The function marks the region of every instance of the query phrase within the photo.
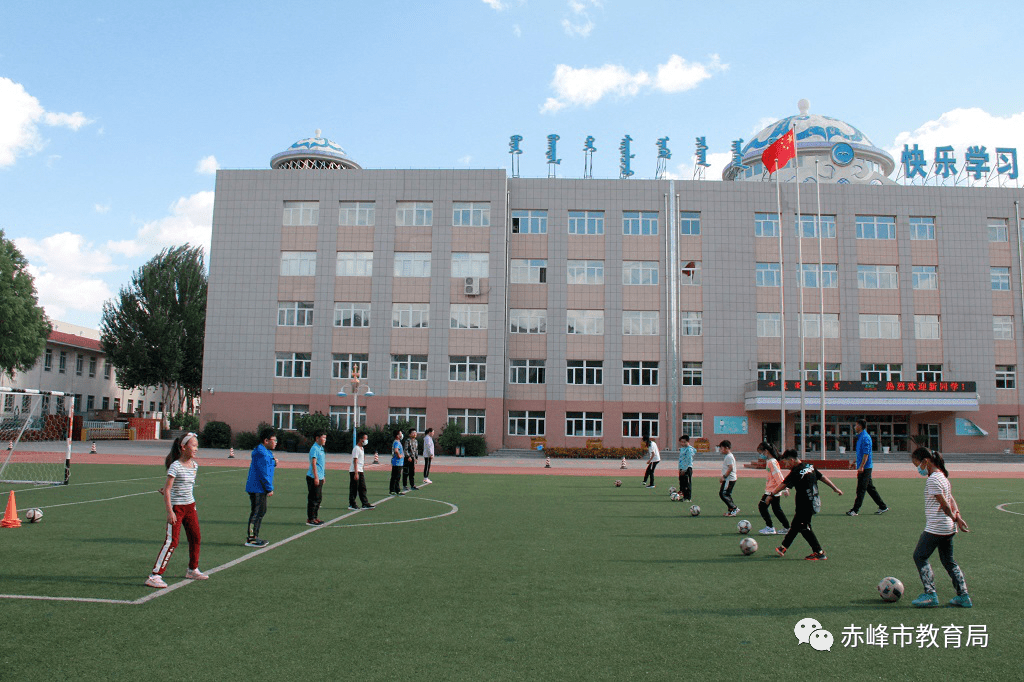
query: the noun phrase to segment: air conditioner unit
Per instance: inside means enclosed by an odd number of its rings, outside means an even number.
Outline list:
[[[480,277],[465,277],[465,283],[464,294],[470,296],[476,296],[480,294]]]

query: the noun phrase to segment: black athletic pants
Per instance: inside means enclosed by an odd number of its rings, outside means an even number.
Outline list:
[[[429,478],[430,469],[433,457],[424,457],[424,461],[423,476],[424,479]]]
[[[307,499],[307,520],[311,521],[318,518],[318,513],[322,500],[322,494],[324,481],[320,478],[319,483],[314,483],[314,477],[306,476],[307,488],[308,492]]]
[[[648,483],[649,478],[649,485],[654,487],[654,473],[657,466],[659,462],[656,461],[648,463],[646,468],[643,481],[644,483]]]
[[[782,523],[782,528],[789,528],[789,524],[786,516],[781,507],[779,496],[770,496],[766,494],[762,496],[758,506],[758,510],[765,521],[767,527],[775,527],[769,513],[768,514],[769,504],[777,519]]]
[[[402,474],[402,483],[403,487],[415,487],[415,459],[410,457],[405,459]]]
[[[721,483],[720,492],[720,497],[726,504],[730,512],[738,508],[733,500],[731,494],[736,482],[735,480],[730,481],[728,479]]]
[[[356,472],[350,472],[349,501],[349,507],[355,507],[357,494],[363,507],[367,507],[371,504],[368,499],[364,473],[360,473],[357,481],[356,476]]]
[[[400,484],[403,467],[403,465],[392,465],[389,486],[389,493],[397,493],[401,492]]]
[[[812,551],[816,553],[823,550],[811,527],[811,520],[814,513],[797,511],[790,527],[789,531],[782,542],[782,547],[788,549],[799,532],[808,543]]]
[[[247,540],[258,538],[262,519],[267,511],[267,493],[249,493],[251,505],[251,511],[248,524],[247,536]]]
[[[883,509],[887,507],[874,486],[872,480],[872,468],[866,468],[862,471],[858,472],[857,479],[857,485],[855,501],[852,507],[852,511],[859,512],[866,493],[870,495],[871,499],[876,503],[879,509]]]
[[[692,492],[692,467],[688,467],[687,469],[680,471],[679,476],[680,493],[681,493],[684,499],[690,500]]]

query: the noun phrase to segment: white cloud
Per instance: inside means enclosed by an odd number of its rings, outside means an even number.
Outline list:
[[[683,92],[693,89],[703,81],[711,77],[714,72],[727,70],[728,66],[722,64],[719,56],[715,54],[710,56],[709,61],[704,64],[697,62],[689,62],[678,55],[672,55],[666,63],[658,66],[654,84],[658,90],[670,93]]]
[[[40,133],[39,126],[65,127],[75,131],[92,122],[80,112],[69,114],[46,111],[36,98],[25,91],[22,85],[4,77],[0,77],[0,167],[13,165],[18,157],[35,153],[45,147],[45,142]]]
[[[214,175],[219,168],[219,165],[214,155],[205,157],[199,161],[194,172],[201,174],[210,175]]]
[[[112,297],[113,292],[100,275],[120,269],[112,263],[109,251],[96,247],[81,235],[68,232],[64,232],[41,239],[25,238],[15,239],[15,243],[29,261],[29,271],[34,277],[39,301],[51,319],[67,319],[69,311],[78,311],[98,320],[103,302]]]
[[[501,0],[482,0],[485,4],[489,6],[493,9],[497,11],[501,11],[507,9],[508,5]]]
[[[108,213],[111,209],[111,204],[98,204],[98,203],[94,205],[94,208],[97,213],[104,214]]]
[[[588,37],[595,27],[595,25],[589,14],[588,9],[592,7],[596,8],[600,8],[601,4],[600,0],[569,0],[568,4],[571,16],[562,20],[561,24],[565,33],[571,37]]]
[[[711,165],[705,169],[704,180],[721,180],[722,172],[732,158],[731,152],[715,152],[706,154],[706,162]],[[694,179],[694,170],[696,166],[696,156],[690,156],[686,162],[677,165],[675,171],[669,171],[666,175],[666,179],[689,180]]]
[[[522,32],[521,28],[519,24],[514,24],[513,27],[513,31],[512,29],[513,34],[516,38],[520,38],[522,36]]]
[[[203,246],[207,255],[209,254],[212,229],[212,220],[214,197],[214,191],[203,191],[177,200],[170,206],[170,215],[144,224],[134,240],[145,251],[155,252],[167,246],[174,246],[188,243],[194,246]]]
[[[466,155],[459,158],[458,163],[462,165],[467,166],[471,163],[472,159],[472,155]]]

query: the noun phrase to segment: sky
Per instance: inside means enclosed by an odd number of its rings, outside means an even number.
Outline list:
[[[695,137],[707,138],[710,179],[720,179],[733,139],[749,139],[776,119],[796,114],[798,100],[809,99],[811,112],[846,120],[898,160],[904,144],[919,144],[930,157],[935,146],[954,145],[960,159],[967,144],[1019,148],[1024,161],[1024,104],[1018,42],[1024,7],[1017,2],[751,2],[715,3],[678,0],[448,0],[442,3],[408,0],[304,2],[44,2],[8,0],[0,6],[0,228],[28,257],[40,300],[51,319],[98,329],[104,304],[130,283],[131,274],[163,248],[188,242],[209,248],[216,169],[268,169],[271,156],[320,129],[364,168],[510,168],[509,137],[521,134],[520,176],[547,177],[546,137],[558,134],[559,177],[582,177],[585,137],[595,136],[594,178],[618,178],[620,140],[630,135],[637,179],[655,176],[657,138],[669,137],[668,177],[691,179]]]

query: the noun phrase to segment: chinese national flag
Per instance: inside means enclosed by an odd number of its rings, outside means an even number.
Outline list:
[[[789,161],[795,157],[795,140],[794,131],[792,129],[769,146],[762,154],[761,159],[766,169],[770,172],[774,172],[786,165]]]

